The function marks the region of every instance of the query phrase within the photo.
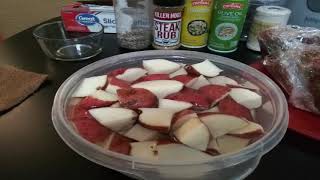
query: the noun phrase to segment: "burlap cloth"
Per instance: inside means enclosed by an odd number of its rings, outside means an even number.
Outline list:
[[[46,80],[47,76],[47,75],[22,70],[11,66],[5,65],[1,66],[0,67],[0,112],[2,112],[9,109],[13,107],[21,102],[38,89],[42,83]]]

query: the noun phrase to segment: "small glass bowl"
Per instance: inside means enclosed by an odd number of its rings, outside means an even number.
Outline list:
[[[104,31],[104,27],[98,23],[92,26],[96,26],[95,28],[99,30],[99,32],[91,33],[93,32],[72,32],[66,31],[62,22],[63,21],[57,21],[55,22],[47,23],[39,26],[33,31],[33,35],[37,40],[44,53],[49,57],[53,59],[65,61],[76,61],[85,60],[95,56],[101,52],[102,52],[102,40]]]

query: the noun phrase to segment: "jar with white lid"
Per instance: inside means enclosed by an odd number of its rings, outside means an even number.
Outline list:
[[[271,27],[278,26],[282,26],[286,25],[289,19],[291,12],[289,9],[279,6],[261,6],[256,9],[256,13],[254,17],[253,22],[250,28],[247,44],[247,47],[252,50],[256,51],[260,51],[260,48],[259,43],[257,37],[259,33]]]
[[[285,6],[288,0],[249,0],[249,6],[247,15],[245,23],[242,31],[241,38],[242,41],[246,41],[248,37],[251,25],[253,21],[254,16],[256,13],[256,9],[261,6]]]

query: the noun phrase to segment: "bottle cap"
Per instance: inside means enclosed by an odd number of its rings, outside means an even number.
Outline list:
[[[279,6],[261,6],[256,9],[257,13],[257,14],[265,16],[289,16],[291,13],[291,11],[287,8]]]
[[[155,5],[169,7],[180,6],[184,5],[185,1],[183,0],[153,0],[153,2]]]

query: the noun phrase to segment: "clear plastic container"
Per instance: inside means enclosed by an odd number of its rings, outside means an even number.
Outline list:
[[[151,9],[152,1],[148,0],[112,0],[115,8],[116,19],[117,37],[118,42],[121,47],[129,49],[138,50],[145,49],[151,45],[152,31],[152,26]]]
[[[52,118],[54,126],[61,137],[74,151],[86,158],[98,164],[120,172],[134,178],[141,179],[150,179],[154,180],[163,179],[211,179],[221,179],[225,180],[230,179],[243,179],[251,173],[257,166],[262,156],[268,152],[278,144],[283,137],[288,126],[288,112],[286,99],[279,87],[265,75],[250,67],[239,62],[219,56],[199,52],[187,51],[163,50],[155,51],[142,51],[119,55],[104,59],[82,68],[71,76],[62,84],[55,97],[52,112]],[[105,150],[98,146],[87,141],[76,133],[67,117],[66,110],[72,94],[82,79],[87,77],[104,74],[119,67],[134,67],[142,65],[142,60],[152,59],[163,58],[188,64],[200,62],[206,59],[210,59],[218,66],[224,70],[226,74],[231,74],[250,81],[259,88],[264,97],[264,101],[269,103],[256,111],[256,117],[264,128],[266,133],[263,137],[240,151],[233,153],[216,156],[204,161],[193,161],[175,162],[169,161],[163,162],[159,162],[143,160]]]

